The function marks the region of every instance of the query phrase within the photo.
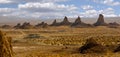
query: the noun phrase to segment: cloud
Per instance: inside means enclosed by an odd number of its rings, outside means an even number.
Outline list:
[[[27,2],[44,2],[42,3],[51,2],[64,2],[69,0],[24,0]]]
[[[80,7],[83,8],[81,9],[88,10],[93,9],[93,6],[89,5],[85,5]]]
[[[102,10],[89,9],[91,10],[86,10],[83,12],[78,15],[80,15],[84,17],[97,17],[99,15],[97,14],[102,14],[106,17],[117,17],[119,15],[116,15],[114,9],[112,8],[107,8]]]
[[[6,12],[6,15],[5,13],[2,15],[7,16],[15,16],[27,18],[43,18],[41,19],[48,18],[60,18],[65,16],[72,17],[70,18],[79,16],[84,17],[96,17],[99,15],[97,14],[102,14],[106,17],[116,17],[119,15],[116,15],[113,8],[108,8],[101,10],[89,9],[91,10],[85,10],[84,12],[80,12],[76,10],[69,11],[67,10],[61,11],[57,10],[59,11],[56,10],[51,12],[52,11],[48,12],[44,12],[46,11],[40,12],[42,11],[38,11],[32,12],[28,10],[30,9],[25,10],[21,9],[15,9],[17,10],[13,9],[15,10],[7,9],[8,8],[0,10],[0,12]],[[49,9],[49,8],[50,7],[46,8]],[[64,9],[64,7],[61,8]],[[24,7],[27,8],[29,7]]]
[[[120,5],[120,2],[113,0],[90,0],[94,2],[103,4],[111,6],[116,6]]]
[[[104,14],[106,18],[107,17],[114,17],[119,16],[115,14],[115,10],[114,9],[109,7],[105,9],[100,9],[100,10],[96,8],[93,6],[89,5],[85,5],[81,6],[81,8],[78,7],[72,4],[67,4],[69,5],[65,4],[60,4],[57,2],[65,2],[69,0],[23,0],[25,1],[21,0],[3,0],[6,1],[11,1],[8,3],[18,3],[17,5],[19,6],[15,8],[0,8],[0,15],[5,16],[16,16],[20,17],[29,18],[33,17],[34,18],[58,18],[58,17],[60,18],[64,16],[68,16],[72,18],[73,17],[77,17],[78,15],[82,17],[97,17],[99,13],[100,14]],[[107,0],[102,0],[100,1],[105,4],[109,2],[103,2]],[[92,0],[95,2],[99,1],[101,0]],[[116,1],[111,0],[112,2],[112,3]],[[22,2],[24,3],[21,3]]]
[[[0,0],[0,4],[5,4],[7,3],[11,4],[15,4],[13,3],[19,4],[23,2],[23,3],[34,2],[44,3],[49,2],[65,2],[69,0]]]
[[[114,14],[114,9],[112,8],[106,8],[108,9],[100,10],[99,13],[104,14]]]
[[[32,18],[30,17],[35,18],[53,18],[66,16],[70,16],[75,15],[78,8],[76,6],[72,5],[68,5],[53,3],[52,2],[46,3],[32,2],[28,2],[30,3],[20,4],[19,3],[18,8],[14,8],[14,10],[11,8],[9,8],[1,9],[1,12],[0,11],[1,15],[8,16],[15,16],[27,18]],[[4,13],[1,13],[2,11]]]
[[[120,2],[116,2],[113,0],[104,0],[103,3],[108,5],[115,6],[120,5]]]
[[[25,10],[33,12],[55,12],[68,11],[76,10],[78,8],[73,5],[66,5],[62,4],[48,3],[40,3],[36,2],[38,3],[33,3],[19,4],[18,7],[20,9]]]
[[[0,8],[0,14],[5,13],[10,13],[16,10],[13,8]]]
[[[0,4],[8,3],[12,3],[12,1],[8,0],[0,0]]]

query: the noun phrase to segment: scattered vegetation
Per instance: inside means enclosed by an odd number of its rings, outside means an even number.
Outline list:
[[[26,39],[30,38],[29,39],[40,38],[42,37],[43,39],[43,37],[38,34],[29,34],[24,38],[28,38]]]
[[[13,57],[13,52],[11,42],[11,38],[10,38],[6,36],[5,35],[1,30],[0,32],[0,57]]]

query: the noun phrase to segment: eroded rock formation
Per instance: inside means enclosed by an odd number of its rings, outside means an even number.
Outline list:
[[[65,15],[64,20],[59,24],[62,25],[71,25],[71,22],[69,22],[67,17]]]
[[[81,21],[81,19],[78,15],[78,17],[75,21],[71,26],[72,27],[94,27],[90,24],[87,24]]]
[[[104,18],[105,17],[101,14],[99,14],[99,17],[97,21],[94,25],[97,26],[107,26],[109,24],[105,23]]]
[[[19,23],[15,26],[14,27],[14,28],[19,29],[21,28],[21,24]]]
[[[30,29],[34,27],[28,22],[26,22],[21,25],[21,29]]]
[[[37,28],[46,28],[50,25],[46,24],[48,23],[42,22],[34,26]]]

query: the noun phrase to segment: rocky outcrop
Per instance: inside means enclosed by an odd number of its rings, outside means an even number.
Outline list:
[[[35,24],[35,27],[41,27],[46,23],[42,22],[40,24],[39,22],[36,26]]]
[[[96,23],[93,24],[96,26],[107,26],[109,24],[105,23],[104,18],[105,17],[101,14],[99,14],[99,17]]]
[[[8,29],[13,28],[9,25],[2,25],[1,28]]]
[[[22,24],[20,28],[23,29],[30,29],[34,27],[28,22],[26,22]]]
[[[65,16],[63,21],[59,24],[60,26],[63,25],[71,25],[71,22],[69,22],[67,17]]]
[[[78,15],[78,17],[75,21],[71,26],[72,27],[93,27],[93,25],[84,23],[85,22],[82,22],[80,17]]]
[[[51,26],[55,26],[57,22],[56,23],[56,18],[51,25]]]
[[[42,22],[34,26],[37,28],[46,28],[50,25],[46,24],[48,23]]]
[[[48,28],[48,24],[46,23],[41,27],[44,28]]]
[[[109,25],[118,26],[120,25],[120,24],[119,24],[115,22],[111,23],[109,23]]]
[[[72,25],[73,26],[79,25],[83,23],[81,20],[81,19],[78,15],[78,17]]]
[[[11,41],[11,38],[6,36],[3,32],[0,31],[0,57],[13,57],[13,53]]]
[[[57,23],[56,18],[50,26],[59,26],[59,23]]]
[[[90,38],[91,39],[87,39],[86,43],[81,47],[80,47],[79,51],[81,51],[79,52],[83,54],[88,53],[103,53],[107,51],[106,47],[102,46],[102,45],[97,43],[94,39]]]
[[[19,29],[21,28],[21,24],[19,23],[15,26],[14,27],[14,28]]]
[[[111,28],[119,28],[120,25],[118,23],[114,22],[113,23],[109,23],[108,27]]]

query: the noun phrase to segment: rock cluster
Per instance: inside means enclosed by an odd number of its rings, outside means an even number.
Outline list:
[[[119,26],[119,24],[115,22],[111,23],[109,23],[109,25],[118,26]]]
[[[37,28],[47,28],[48,26],[48,24],[44,22],[42,22],[34,26]]]
[[[6,29],[13,28],[9,25],[2,25],[1,29],[2,28]]]
[[[17,29],[21,28],[21,24],[19,23],[15,26],[13,27]]]
[[[76,21],[72,23],[70,22],[69,22],[68,18],[65,16],[62,22],[57,22],[55,19],[52,24],[48,25],[47,23],[43,22],[36,24],[38,25],[33,26],[28,22],[23,23],[22,26],[19,22],[15,27],[14,25],[14,28],[19,29],[19,28],[22,29],[37,28],[46,28],[50,26],[69,26],[77,28],[82,28],[91,27],[102,26],[106,26],[110,27],[115,28],[120,26],[119,24],[115,22],[111,23],[106,23],[104,20],[104,16],[101,14],[99,14],[99,17],[96,23],[92,24],[89,24],[82,22],[80,17],[78,16],[79,17],[75,20]],[[5,28],[10,28],[10,26],[8,25],[5,25],[1,27]]]
[[[28,22],[26,22],[22,24],[20,28],[23,29],[30,29],[34,27]]]

